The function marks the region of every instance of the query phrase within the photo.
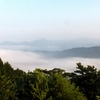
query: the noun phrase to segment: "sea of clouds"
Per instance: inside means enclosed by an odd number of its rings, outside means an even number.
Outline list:
[[[95,59],[79,58],[63,58],[59,59],[55,58],[47,58],[40,55],[34,52],[25,51],[17,50],[12,50],[0,49],[0,57],[3,61],[4,62],[9,62],[14,69],[18,68],[27,72],[28,71],[32,71],[37,68],[46,69],[51,70],[49,69],[57,68],[61,68],[67,71],[75,71],[77,66],[76,67],[76,63],[80,62],[85,66],[89,65],[93,66],[94,65],[99,71],[100,69],[100,59]]]

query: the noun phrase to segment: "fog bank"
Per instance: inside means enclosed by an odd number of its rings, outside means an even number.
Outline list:
[[[100,59],[95,59],[79,58],[71,58],[57,59],[51,58],[53,59],[49,58],[45,58],[40,55],[33,52],[18,51],[16,50],[17,51],[13,50],[7,50],[1,49],[0,52],[0,56],[3,61],[3,62],[7,62],[8,61],[14,69],[18,68],[27,72],[29,70],[31,71],[35,69],[36,68],[46,69],[61,68],[67,71],[74,71],[76,68],[76,63],[80,62],[84,65],[94,65],[99,71],[100,67]]]

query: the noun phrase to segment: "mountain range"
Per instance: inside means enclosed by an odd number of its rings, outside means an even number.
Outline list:
[[[41,55],[45,57],[52,58],[61,58],[76,57],[91,58],[100,58],[100,42],[99,40],[91,39],[84,39],[68,40],[52,40],[42,39],[38,39],[40,40],[36,40],[31,42],[25,41],[17,43],[19,42],[13,42],[7,41],[0,43],[0,49],[6,49],[19,50],[29,52],[34,52]]]
[[[61,51],[34,51],[39,54],[40,54],[45,57],[52,58],[64,58],[75,57],[88,58],[100,58],[100,46],[95,46],[91,47],[81,47],[69,49]]]
[[[100,46],[100,40],[92,39],[85,39],[87,38],[83,39],[85,38],[81,39],[66,40],[48,40],[43,38],[43,39],[36,40],[32,41],[29,42],[29,41],[16,42],[6,41],[0,43],[0,48],[10,49],[8,48],[13,49],[15,48],[16,50],[18,46],[18,49],[29,50],[38,50],[53,51],[61,51],[72,48],[81,47],[89,47],[96,46]]]

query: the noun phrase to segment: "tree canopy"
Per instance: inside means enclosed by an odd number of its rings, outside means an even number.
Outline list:
[[[100,98],[100,71],[99,71],[93,66],[87,65],[89,66],[84,67],[81,63],[77,63],[77,66],[75,71],[73,72],[67,72],[64,70],[60,68],[55,68],[51,70],[43,69],[35,69],[34,71],[24,72],[23,70],[17,69],[14,70],[12,66],[7,62],[4,63],[0,58],[0,100],[99,100]]]
[[[98,70],[93,66],[87,65],[85,68],[81,63],[77,63],[76,71],[75,71],[71,73],[70,72],[69,78],[70,76],[71,82],[72,82],[76,84],[76,86],[79,86],[80,91],[85,94],[88,99],[89,100],[96,100],[96,96],[99,95],[100,95],[100,71],[96,71]]]
[[[78,100],[83,99],[81,100],[86,100],[86,97],[80,92],[78,87],[75,87],[75,84],[71,84],[70,81],[67,76],[65,77],[63,77],[63,72],[65,71],[61,69],[57,69],[49,70],[37,69],[32,72],[33,71],[27,72],[27,73],[19,69],[14,70],[8,62],[4,63],[0,58],[0,100]]]

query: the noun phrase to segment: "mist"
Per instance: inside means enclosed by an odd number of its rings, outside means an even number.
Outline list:
[[[100,59],[96,59],[82,58],[65,58],[61,59],[53,58],[46,58],[45,56],[45,58],[42,56],[38,54],[33,52],[13,50],[9,50],[1,49],[0,52],[0,56],[4,63],[5,62],[9,62],[14,69],[18,68],[27,72],[28,71],[32,71],[37,68],[46,69],[51,70],[49,69],[57,68],[61,68],[67,71],[74,71],[76,68],[76,63],[80,62],[85,66],[89,65],[94,66],[99,70],[100,68]]]

